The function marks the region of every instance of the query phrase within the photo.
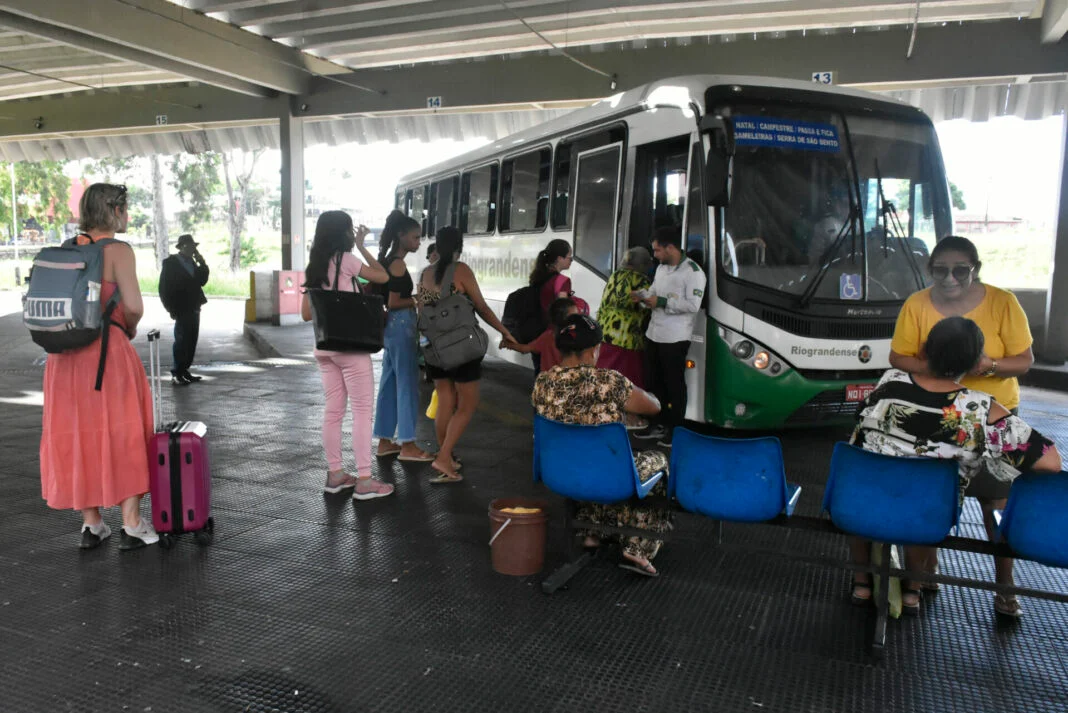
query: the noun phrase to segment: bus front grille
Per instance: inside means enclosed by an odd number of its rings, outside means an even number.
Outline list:
[[[812,317],[766,306],[761,306],[759,316],[762,320],[789,333],[800,336],[814,338],[853,340],[863,340],[888,339],[893,336],[896,319],[886,320],[858,319],[836,319],[824,317]]]
[[[808,424],[831,420],[844,421],[854,417],[860,404],[846,401],[845,388],[825,391],[818,394],[790,415],[787,420],[786,424]]]

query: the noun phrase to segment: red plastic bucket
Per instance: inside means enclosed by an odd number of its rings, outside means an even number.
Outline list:
[[[538,573],[543,568],[546,545],[548,516],[546,501],[529,498],[501,498],[491,501],[489,508],[491,560],[493,569],[498,573],[516,576],[526,576]],[[514,508],[533,509],[535,512],[507,512]]]

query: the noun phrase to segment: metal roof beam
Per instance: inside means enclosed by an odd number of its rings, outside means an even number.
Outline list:
[[[83,0],[73,3],[68,0],[8,0],[0,13],[0,25],[90,51],[144,64],[253,96],[268,96],[276,92],[299,94],[309,87],[311,72],[334,73],[340,69],[335,65],[163,0]]]
[[[1063,39],[1068,30],[1068,0],[1045,0],[1042,15],[1042,41],[1046,43],[1055,43]]]
[[[1004,76],[1063,74],[1068,67],[1068,43],[1039,44],[1039,20],[1005,21],[920,27],[912,59],[905,58],[910,38],[907,28],[772,38],[694,38],[687,45],[649,41],[645,47],[608,51],[572,50],[573,56],[617,77],[619,90],[673,75],[705,73],[773,76],[808,80],[816,71],[836,71],[838,83],[859,86],[892,83],[925,83],[952,81],[975,81]],[[312,114],[341,114],[426,108],[427,97],[441,96],[445,107],[456,107],[594,98],[611,94],[606,78],[580,68],[561,55],[540,52],[513,60],[498,58],[466,63],[425,64],[403,69],[362,69],[341,78],[386,92],[382,95],[358,94],[317,80],[310,95],[302,97]]]

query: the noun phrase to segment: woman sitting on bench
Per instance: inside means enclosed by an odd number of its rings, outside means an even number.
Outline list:
[[[987,394],[963,387],[958,381],[975,368],[983,354],[984,335],[976,323],[964,317],[949,317],[938,322],[930,331],[926,344],[929,372],[910,374],[894,368],[887,371],[862,406],[851,442],[873,452],[896,456],[920,456],[958,460],[962,498],[969,481],[984,467],[1001,481],[1011,481],[1023,471],[1060,472],[1062,459],[1054,444]],[[933,572],[937,563],[937,547],[906,547],[906,565],[909,570]],[[916,615],[920,608],[920,583],[909,581],[902,593],[903,613]],[[871,599],[870,576],[866,573],[855,573],[851,600],[861,605]],[[995,595],[995,612],[1018,618],[1022,611],[1013,595]],[[865,565],[870,561],[870,543],[855,537],[850,544],[854,561]],[[937,590],[937,584],[924,585],[926,589]]]
[[[537,377],[531,400],[539,415],[562,423],[588,425],[624,422],[626,413],[651,416],[659,413],[660,405],[654,397],[635,386],[619,372],[596,367],[603,332],[597,323],[586,315],[572,315],[566,319],[556,336],[556,345],[561,355],[561,363]],[[627,503],[610,505],[581,502],[577,519],[608,526],[641,528],[655,532],[664,532],[672,527],[669,511],[638,506]],[[625,560],[619,567],[647,576],[657,576],[658,572],[650,562],[659,551],[663,541],[636,537],[624,537],[621,543]],[[667,470],[667,457],[658,451],[642,451],[633,455],[640,479],[646,480],[658,472]],[[587,547],[597,547],[600,543],[598,536],[590,532],[583,543]],[[664,477],[650,492],[662,495],[666,492]]]

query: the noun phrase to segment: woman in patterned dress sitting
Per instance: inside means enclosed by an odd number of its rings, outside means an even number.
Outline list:
[[[563,423],[589,425],[624,422],[625,414],[656,415],[661,409],[655,397],[636,387],[618,371],[596,367],[603,334],[597,323],[585,314],[569,316],[557,333],[556,345],[561,354],[561,363],[537,376],[531,400],[538,415]],[[642,528],[657,533],[671,528],[670,513],[665,510],[635,506],[628,503],[609,505],[581,503],[578,514],[579,519],[610,526]],[[621,544],[625,561],[619,567],[647,576],[656,577],[659,573],[651,563],[663,541],[638,537],[623,537]],[[667,469],[668,459],[660,451],[643,451],[633,454],[640,479],[646,480],[656,473]],[[595,535],[587,535],[585,543],[586,547],[597,547],[601,542]],[[665,494],[666,477],[653,488],[654,493]]]
[[[931,330],[925,343],[929,367],[927,372],[910,374],[898,369],[889,369],[863,404],[851,441],[872,452],[905,457],[921,456],[958,460],[962,495],[969,482],[983,467],[1001,481],[1011,481],[1023,471],[1059,472],[1062,458],[1053,443],[986,393],[965,388],[958,382],[975,368],[983,354],[984,336],[977,323],[963,317],[949,317],[938,322]],[[938,558],[936,547],[906,547],[906,568],[916,571],[933,571]],[[902,595],[903,612],[917,615],[920,605],[920,583],[908,581]],[[852,594],[853,603],[865,603],[872,597],[868,573],[855,573]],[[1015,596],[997,594],[994,601],[996,613],[1016,617],[1022,613]],[[871,543],[855,537],[850,544],[855,563],[868,564]]]

